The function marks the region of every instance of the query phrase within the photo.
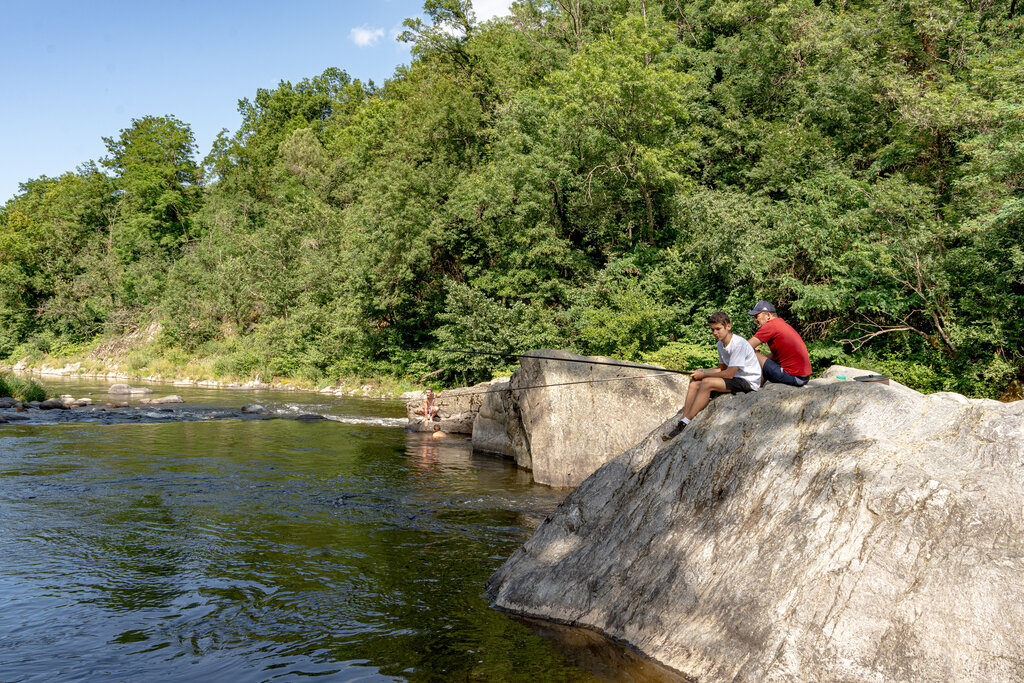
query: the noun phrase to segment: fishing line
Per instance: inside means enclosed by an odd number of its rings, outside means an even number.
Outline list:
[[[600,361],[570,358],[563,358],[530,354],[518,354],[491,352],[476,351],[461,349],[419,349],[418,351],[426,353],[454,353],[512,358],[530,358],[542,360],[556,361],[629,368],[633,369],[654,370],[664,373],[691,375],[693,371],[683,370],[677,370],[642,364],[606,361]]]

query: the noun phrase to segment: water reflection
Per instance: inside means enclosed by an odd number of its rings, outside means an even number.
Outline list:
[[[327,674],[332,680],[591,680],[617,670],[609,664],[590,671],[586,660],[569,660],[574,647],[562,648],[488,606],[483,582],[557,504],[565,492],[533,485],[530,475],[499,459],[473,454],[465,440],[452,436],[440,440],[365,423],[226,420],[145,424],[5,425],[0,432],[0,629],[6,635],[0,653],[0,671],[13,680],[140,679],[181,680],[203,678],[247,681]],[[326,408],[373,418],[365,405]]]

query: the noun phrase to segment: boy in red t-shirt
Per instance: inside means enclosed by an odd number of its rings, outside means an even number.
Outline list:
[[[776,310],[773,304],[760,300],[748,314],[753,316],[759,327],[754,336],[748,340],[750,344],[756,351],[762,343],[767,343],[770,349],[770,354],[766,356],[758,351],[757,356],[762,368],[762,382],[776,382],[798,387],[803,386],[808,382],[812,371],[809,356],[806,345],[798,333],[787,323],[776,315]]]

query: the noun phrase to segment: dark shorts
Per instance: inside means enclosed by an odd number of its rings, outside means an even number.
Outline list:
[[[748,393],[754,390],[748,381],[743,378],[733,378],[723,378],[726,387],[730,392],[735,394],[742,393]]]
[[[763,377],[768,382],[779,383],[797,387],[801,387],[807,384],[810,376],[793,376],[784,371],[778,363],[771,359],[767,359],[762,367]]]

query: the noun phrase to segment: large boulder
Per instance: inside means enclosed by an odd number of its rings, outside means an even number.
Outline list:
[[[856,680],[860,681],[1021,680],[1024,676],[1024,404],[974,400],[947,393],[924,396],[901,386],[826,378],[801,389],[771,384],[758,393],[718,398],[679,436],[663,445],[659,429],[585,481],[487,582],[497,607],[522,614],[590,627],[629,643],[663,663],[703,681]]]
[[[468,387],[445,390],[437,393],[434,403],[438,408],[437,420],[429,421],[413,412],[423,406],[424,391],[417,391],[402,393],[401,398],[405,403],[408,421],[407,429],[414,431],[433,431],[436,423],[442,431],[449,433],[472,434],[474,422],[485,398],[499,385],[509,380],[505,377]]]
[[[510,427],[515,426],[515,419],[510,382],[506,380],[492,385],[490,392],[484,395],[472,429],[472,448],[477,451],[512,458],[516,458],[510,435]]]
[[[589,357],[556,350],[540,350],[527,353],[521,360],[521,368],[511,377],[507,392],[489,396],[481,411],[486,417],[479,430],[473,429],[474,449],[509,455],[521,466],[532,470],[536,482],[558,487],[576,486],[605,463],[638,443],[653,429],[675,414],[683,407],[689,380],[687,376],[601,357]],[[599,363],[623,363],[626,367]]]

